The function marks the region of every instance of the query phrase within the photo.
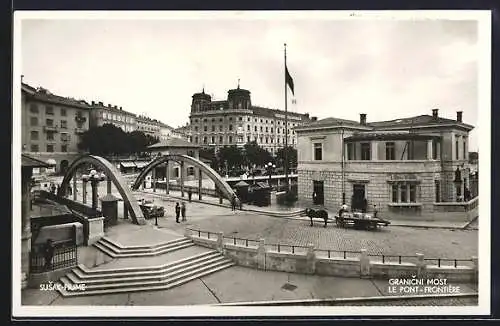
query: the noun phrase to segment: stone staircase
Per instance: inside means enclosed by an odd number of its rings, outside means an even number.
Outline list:
[[[123,246],[106,237],[103,237],[93,245],[97,248],[108,255],[113,258],[147,257],[161,255],[177,250],[189,247],[194,245],[193,241],[186,237],[166,242],[153,245],[133,246]]]
[[[183,284],[200,277],[216,272],[234,265],[232,261],[226,258],[216,250],[212,250],[163,265],[102,270],[90,269],[81,264],[59,280],[59,287],[57,289],[63,297],[113,294],[128,292],[148,291],[157,290],[166,290]]]

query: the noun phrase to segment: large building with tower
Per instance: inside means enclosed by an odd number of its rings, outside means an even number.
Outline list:
[[[424,115],[387,121],[367,122],[367,114],[360,114],[360,121],[355,121],[332,118],[323,119],[295,128],[298,138],[298,184],[299,200],[307,204],[323,205],[337,210],[343,202],[355,209],[371,211],[375,209],[384,214],[403,216],[416,216],[445,211],[456,203],[462,203],[469,198],[471,172],[468,159],[468,136],[473,127],[463,122],[461,110],[454,119],[440,117],[437,109],[433,109],[431,115]]]
[[[238,88],[229,90],[226,100],[214,101],[211,96],[203,92],[192,95],[192,101],[190,119],[190,142],[205,147],[216,147],[235,145],[240,147],[249,142],[253,141],[273,154],[285,145],[285,111],[252,105],[250,91],[243,89],[238,86]],[[297,137],[293,129],[311,120],[308,114],[302,114],[288,111],[288,145],[296,147]]]

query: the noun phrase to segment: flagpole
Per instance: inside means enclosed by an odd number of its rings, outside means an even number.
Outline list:
[[[289,191],[290,187],[289,188],[288,171],[288,127],[287,106],[287,78],[286,73],[287,69],[286,62],[286,42],[284,45],[284,63],[285,67],[284,71],[285,83],[284,87],[285,93],[285,152],[285,183],[287,191]]]

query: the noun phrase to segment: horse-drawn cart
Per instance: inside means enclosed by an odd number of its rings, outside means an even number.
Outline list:
[[[340,218],[339,215],[335,215],[336,225],[344,228],[350,226],[354,227],[355,229],[359,229],[372,230],[382,226],[389,226],[390,222],[377,217],[375,217],[369,214],[353,212],[353,213],[348,212],[344,212]]]

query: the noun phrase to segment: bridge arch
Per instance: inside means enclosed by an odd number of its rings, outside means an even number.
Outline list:
[[[128,187],[126,182],[122,177],[120,172],[107,160],[99,156],[89,155],[85,155],[78,158],[68,167],[61,184],[58,193],[59,196],[65,196],[70,181],[79,167],[86,164],[91,164],[102,170],[108,178],[110,178],[118,190],[125,204],[125,209],[127,209],[134,224],[145,224],[146,222],[137,201],[131,191]]]
[[[234,196],[238,199],[234,191],[226,181],[222,179],[220,175],[208,165],[197,159],[187,155],[175,154],[169,154],[158,157],[154,160],[148,165],[141,172],[132,186],[132,190],[137,190],[140,186],[148,173],[158,166],[168,161],[183,162],[189,163],[198,168],[212,179],[217,187],[225,198],[230,199]]]

